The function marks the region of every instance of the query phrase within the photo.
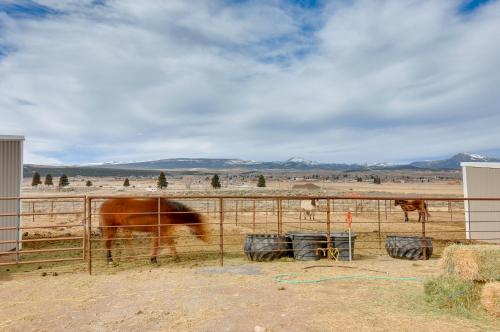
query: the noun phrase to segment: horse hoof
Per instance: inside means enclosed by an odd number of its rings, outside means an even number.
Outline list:
[[[108,261],[107,264],[109,266],[113,266],[114,262],[112,261]]]
[[[157,264],[158,262],[157,261],[157,257],[151,257],[150,262],[151,260],[151,264]]]

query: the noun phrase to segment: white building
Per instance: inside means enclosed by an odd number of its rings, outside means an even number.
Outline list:
[[[0,135],[0,252],[14,251],[19,244],[19,250],[22,245],[15,240],[20,239],[22,233],[19,229],[21,221],[19,214],[21,210],[21,202],[16,198],[20,196],[23,174],[23,150],[24,136],[14,136]],[[6,256],[9,258],[16,258],[13,256]],[[15,199],[5,200],[10,197]],[[11,229],[1,229],[3,228],[13,228]]]
[[[478,201],[474,200],[464,202],[465,207],[466,239],[477,240],[493,243],[500,243],[500,163],[478,162],[462,162],[464,198],[499,198],[499,200],[482,200]]]

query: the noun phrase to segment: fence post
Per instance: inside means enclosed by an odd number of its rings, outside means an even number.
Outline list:
[[[386,222],[388,218],[387,211],[387,200],[384,200],[384,205],[385,217]]]
[[[381,222],[380,205],[380,200],[377,200],[378,219],[378,233],[379,245],[379,249],[381,249]]]
[[[157,234],[158,238],[157,247],[155,251],[156,252],[156,256],[159,256],[159,252],[161,245],[161,199],[162,198],[158,197],[157,210]]]
[[[89,207],[88,216],[88,224],[87,222],[88,228],[88,242],[87,246],[88,260],[88,267],[89,275],[92,275],[92,244],[91,240],[92,236],[92,198],[88,197],[88,209]]]
[[[281,235],[281,203],[281,199],[277,199],[276,203],[277,207],[277,233]],[[273,202],[273,208],[274,206],[274,200]]]
[[[331,253],[330,248],[332,247],[331,244],[331,219],[330,203],[330,199],[327,199],[327,254],[328,258],[331,258]]]
[[[254,198],[253,203],[253,228],[252,228],[254,233],[255,233],[255,229],[256,213],[256,202]]]
[[[236,200],[235,203],[235,224],[237,227],[238,223],[238,200]]]
[[[86,253],[87,227],[87,196],[84,196],[83,199],[83,221],[82,219],[83,231],[82,250],[83,261],[84,260],[86,259]]]
[[[223,241],[223,231],[224,211],[224,205],[223,198],[220,198],[219,201],[219,219],[220,233],[219,237],[220,247],[220,265],[223,266],[223,258],[224,254]]]
[[[425,223],[426,225],[426,220],[427,219],[423,218],[422,223],[422,248],[423,258],[426,259],[427,259],[427,249],[426,234]]]
[[[16,226],[16,264],[19,264],[20,258],[20,248],[21,228],[21,204],[21,200],[23,200],[19,197],[15,200],[17,201],[16,208],[16,212],[17,216],[16,221],[17,219]]]

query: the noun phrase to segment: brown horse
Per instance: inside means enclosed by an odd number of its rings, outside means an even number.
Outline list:
[[[100,208],[100,223],[102,235],[105,240],[108,264],[113,262],[111,251],[113,242],[119,229],[124,233],[126,238],[131,238],[134,231],[151,233],[153,237],[151,259],[151,263],[157,263],[157,256],[160,238],[165,240],[173,255],[177,258],[177,254],[173,237],[176,228],[180,225],[187,226],[194,235],[203,241],[208,242],[208,235],[206,226],[201,215],[193,211],[188,207],[181,203],[165,199],[151,198],[140,199],[130,198],[113,198],[105,201]]]
[[[426,221],[430,215],[428,211],[426,202],[423,200],[395,200],[395,206],[401,206],[402,210],[404,211],[405,217],[405,222],[408,222],[409,220],[408,216],[408,212],[417,210],[419,214],[419,220],[418,220],[420,223],[423,217],[423,221]]]

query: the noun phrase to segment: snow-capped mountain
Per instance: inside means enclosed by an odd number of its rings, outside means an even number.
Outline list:
[[[460,169],[460,162],[500,162],[500,159],[494,158],[489,157],[476,154],[466,153],[459,153],[446,160],[422,161],[414,162],[409,165],[411,165],[419,168],[442,169]]]

